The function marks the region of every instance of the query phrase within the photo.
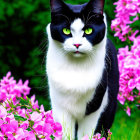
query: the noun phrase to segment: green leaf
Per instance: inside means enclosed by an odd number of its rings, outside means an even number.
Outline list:
[[[7,113],[12,113],[12,110],[8,110],[10,111],[7,111]]]
[[[49,137],[53,140],[54,140],[55,137],[52,135]]]
[[[27,109],[27,106],[24,106],[24,105],[19,108],[23,109]]]
[[[31,128],[29,127],[25,130],[31,131]]]
[[[21,96],[20,100],[20,104],[23,105],[29,105],[29,100],[23,99]]]
[[[37,108],[34,110],[37,111],[39,113],[41,113],[39,109]]]
[[[14,115],[15,120],[20,121],[26,121],[27,119],[18,115]]]
[[[36,134],[36,140],[40,140],[37,136]]]
[[[31,120],[32,121],[29,121],[30,128],[31,127],[33,127],[34,123],[35,122]]]

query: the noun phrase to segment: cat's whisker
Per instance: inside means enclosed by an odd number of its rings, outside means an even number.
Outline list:
[[[111,68],[111,66],[112,62],[109,56],[107,55],[110,53],[108,49],[107,51],[106,56],[106,61],[109,62],[110,70]]]
[[[69,24],[71,23],[70,19],[65,15],[61,14],[56,14],[62,16],[66,18]]]
[[[82,14],[84,23],[86,23],[86,20],[84,14],[83,15]]]
[[[47,40],[43,40],[39,46],[40,47],[39,50],[40,52],[45,53],[46,53],[46,48],[48,45],[48,40],[46,39]]]
[[[89,11],[86,22],[85,21],[86,26],[87,24],[89,20],[88,20],[90,15],[92,12],[93,11]]]
[[[94,15],[92,15],[88,18],[87,23],[88,23],[92,17],[96,16]]]
[[[66,55],[68,53],[64,50],[63,46],[61,49],[60,47],[61,54],[59,55]]]
[[[87,18],[88,19],[90,14],[92,11],[89,11]]]
[[[41,70],[45,69],[44,68],[44,65],[46,61],[46,56],[45,54],[42,60],[41,66]]]
[[[95,54],[93,53],[89,53],[88,57],[89,59],[89,64],[87,65],[92,65],[93,61],[94,57],[95,59]]]

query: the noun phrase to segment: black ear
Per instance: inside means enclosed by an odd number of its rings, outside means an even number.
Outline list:
[[[61,0],[50,0],[51,10],[51,12],[56,12],[60,10],[64,5],[64,2]]]
[[[104,1],[106,0],[90,0],[88,4],[88,7],[90,7],[93,13],[102,14],[103,14],[104,5]]]

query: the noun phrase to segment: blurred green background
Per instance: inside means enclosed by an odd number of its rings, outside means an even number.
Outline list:
[[[44,104],[46,110],[50,109],[50,105],[49,101],[47,80],[46,76],[45,67],[45,63],[47,47],[47,43],[46,27],[50,20],[50,11],[49,0],[0,0],[0,79],[9,71],[11,71],[13,76],[18,80],[20,78],[24,80],[29,79],[30,83],[29,85],[32,89],[30,94],[36,94],[37,100],[39,100],[39,104]],[[120,106],[117,113],[116,117],[115,122],[112,129],[113,133],[113,139],[118,140],[138,140],[140,137],[140,121],[138,116],[140,116],[139,112],[136,111],[130,118],[123,111]],[[113,33],[110,28],[111,20],[115,19],[115,12],[114,14],[115,6],[112,4],[117,0],[106,0],[105,5],[105,11],[107,15],[108,25],[108,37],[112,40],[115,45],[117,49],[125,46],[125,43],[122,43],[118,38],[114,38]],[[81,4],[86,2],[89,0],[64,0],[67,2],[73,4]]]

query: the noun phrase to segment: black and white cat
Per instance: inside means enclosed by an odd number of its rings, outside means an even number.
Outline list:
[[[119,84],[119,78],[117,58],[116,50],[111,41],[107,39],[106,22],[103,12],[104,0],[91,0],[87,3],[80,5],[72,5],[64,3],[62,0],[50,0],[51,6],[51,23],[47,26],[47,30],[49,42],[49,46],[47,54],[47,61],[46,65],[49,84],[49,89],[53,113],[54,119],[59,122],[63,125],[64,139],[68,140],[68,136],[70,140],[78,138],[78,140],[81,140],[82,137],[87,134],[90,136],[98,132],[101,133],[102,130],[106,132],[112,125],[116,109],[117,103],[117,96]]]

